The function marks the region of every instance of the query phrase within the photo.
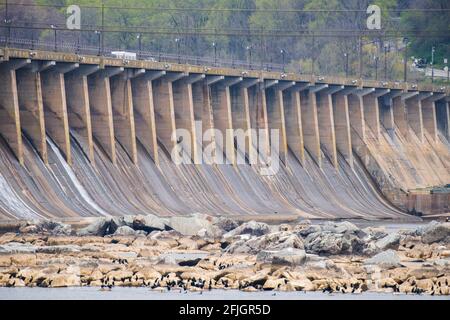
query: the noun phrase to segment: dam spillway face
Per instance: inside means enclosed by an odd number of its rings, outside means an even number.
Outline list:
[[[408,219],[412,214],[431,215],[449,212],[450,154],[450,110],[448,89],[404,84],[327,79],[263,72],[175,65],[141,61],[131,61],[35,51],[32,60],[26,50],[3,49],[0,56],[0,220],[33,219],[61,219],[100,216],[119,216],[151,213],[162,216],[186,215],[198,212],[213,215],[294,215],[310,219],[362,218],[367,219]]]

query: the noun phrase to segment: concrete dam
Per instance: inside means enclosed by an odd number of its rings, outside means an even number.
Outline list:
[[[0,50],[0,220],[39,219],[74,219],[84,217],[131,215],[151,213],[161,216],[186,215],[198,212],[213,215],[290,215],[311,219],[409,219],[416,215],[431,216],[450,212],[450,190],[444,186],[450,183],[450,89],[446,87],[390,82],[196,66],[62,53],[4,48]],[[272,174],[261,174],[265,164],[251,162],[251,157],[272,158],[272,146],[277,146],[279,166]],[[192,151],[189,156],[190,163],[175,163],[170,155],[174,149]],[[247,134],[242,145],[235,137],[235,132],[249,132],[253,129],[256,134]],[[190,139],[176,135],[180,131],[189,133]],[[209,161],[204,161],[204,154],[211,154]],[[270,134],[274,129],[278,133],[275,138]]]

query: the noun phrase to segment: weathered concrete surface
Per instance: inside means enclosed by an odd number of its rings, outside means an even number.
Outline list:
[[[71,61],[71,56],[44,55],[55,59],[47,61],[20,59],[22,51],[7,51],[9,61],[0,63],[2,118],[0,156],[2,172],[0,206],[0,217],[10,219],[25,217],[37,218],[135,214],[180,215],[196,212],[220,215],[296,215],[307,218],[406,218],[405,212],[440,215],[448,210],[448,193],[430,193],[431,187],[442,186],[450,182],[449,107],[446,89],[391,84],[383,85],[367,82],[349,82],[339,79],[306,80],[296,75],[282,75],[216,69],[208,70],[187,66],[150,64],[130,61],[128,67],[113,59],[104,59],[100,64],[93,56],[81,63]],[[270,148],[277,142],[281,167],[273,176],[261,176],[259,164],[250,166],[248,162],[256,157],[269,158]],[[175,165],[170,156],[180,146],[192,150],[191,159],[196,165]],[[242,145],[234,135],[249,129],[259,130],[256,135],[245,135]],[[174,134],[176,129],[184,129],[192,139],[186,140]],[[215,161],[203,161],[202,151],[210,151]],[[280,141],[271,141],[269,130],[278,130]],[[217,164],[221,157],[228,159],[228,164]]]

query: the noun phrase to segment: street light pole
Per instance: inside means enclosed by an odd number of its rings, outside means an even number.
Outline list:
[[[137,35],[138,43],[138,59],[142,58],[141,57],[142,47],[141,34],[139,34]]]
[[[251,46],[247,46],[247,48],[246,48],[249,53],[249,67],[250,71],[252,69],[251,65],[252,55],[252,48]]]
[[[217,64],[217,46],[216,42],[213,42],[212,44],[214,51],[214,66],[218,65]]]
[[[431,62],[432,72],[432,83],[434,83],[434,58],[435,52],[435,48],[433,45],[432,50],[432,58]]]
[[[389,47],[388,44],[385,43],[384,46],[384,61],[385,59],[384,64],[384,79],[387,80],[387,55]]]
[[[102,49],[101,46],[101,32],[97,30],[93,33],[97,34],[98,38],[98,56],[101,56]]]
[[[349,73],[349,57],[348,53],[344,53],[345,61],[345,74],[348,79]]]
[[[54,51],[57,52],[57,31],[56,26],[52,24],[50,27],[54,30]]]
[[[175,41],[177,45],[177,51],[178,61],[179,65],[181,63],[180,50],[180,39],[178,38],[176,38]]]
[[[407,80],[407,69],[408,51],[408,47],[409,39],[407,38],[404,39],[405,47],[404,64],[404,81],[406,84]]]
[[[283,74],[285,71],[285,53],[286,53],[284,49],[281,49],[280,54],[281,52],[282,58],[282,62]]]
[[[378,56],[374,56],[375,66],[375,79],[377,82],[378,78],[378,64],[379,58]]]

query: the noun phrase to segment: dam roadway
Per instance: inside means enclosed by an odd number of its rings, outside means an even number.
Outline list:
[[[131,215],[150,213],[162,216],[191,214],[197,212],[213,215],[290,215],[311,219],[409,219],[411,213],[425,215],[449,214],[450,193],[429,191],[450,183],[450,91],[448,87],[320,76],[196,66],[19,49],[3,48],[0,52],[0,220],[35,219],[74,219],[83,217]],[[259,165],[237,163],[240,156],[250,160],[253,148],[265,158],[270,147],[279,143],[280,168],[274,175],[261,175]],[[180,143],[191,150],[192,164],[175,165],[170,156],[171,150]],[[216,156],[225,153],[229,164],[200,162],[206,149]],[[234,132],[258,129],[258,136],[246,136],[244,147],[233,142]],[[230,140],[223,144],[217,135],[202,139],[209,129],[216,129]],[[185,141],[171,135],[179,128],[190,134],[191,140]],[[273,129],[279,130],[279,141],[270,140],[268,133]]]

